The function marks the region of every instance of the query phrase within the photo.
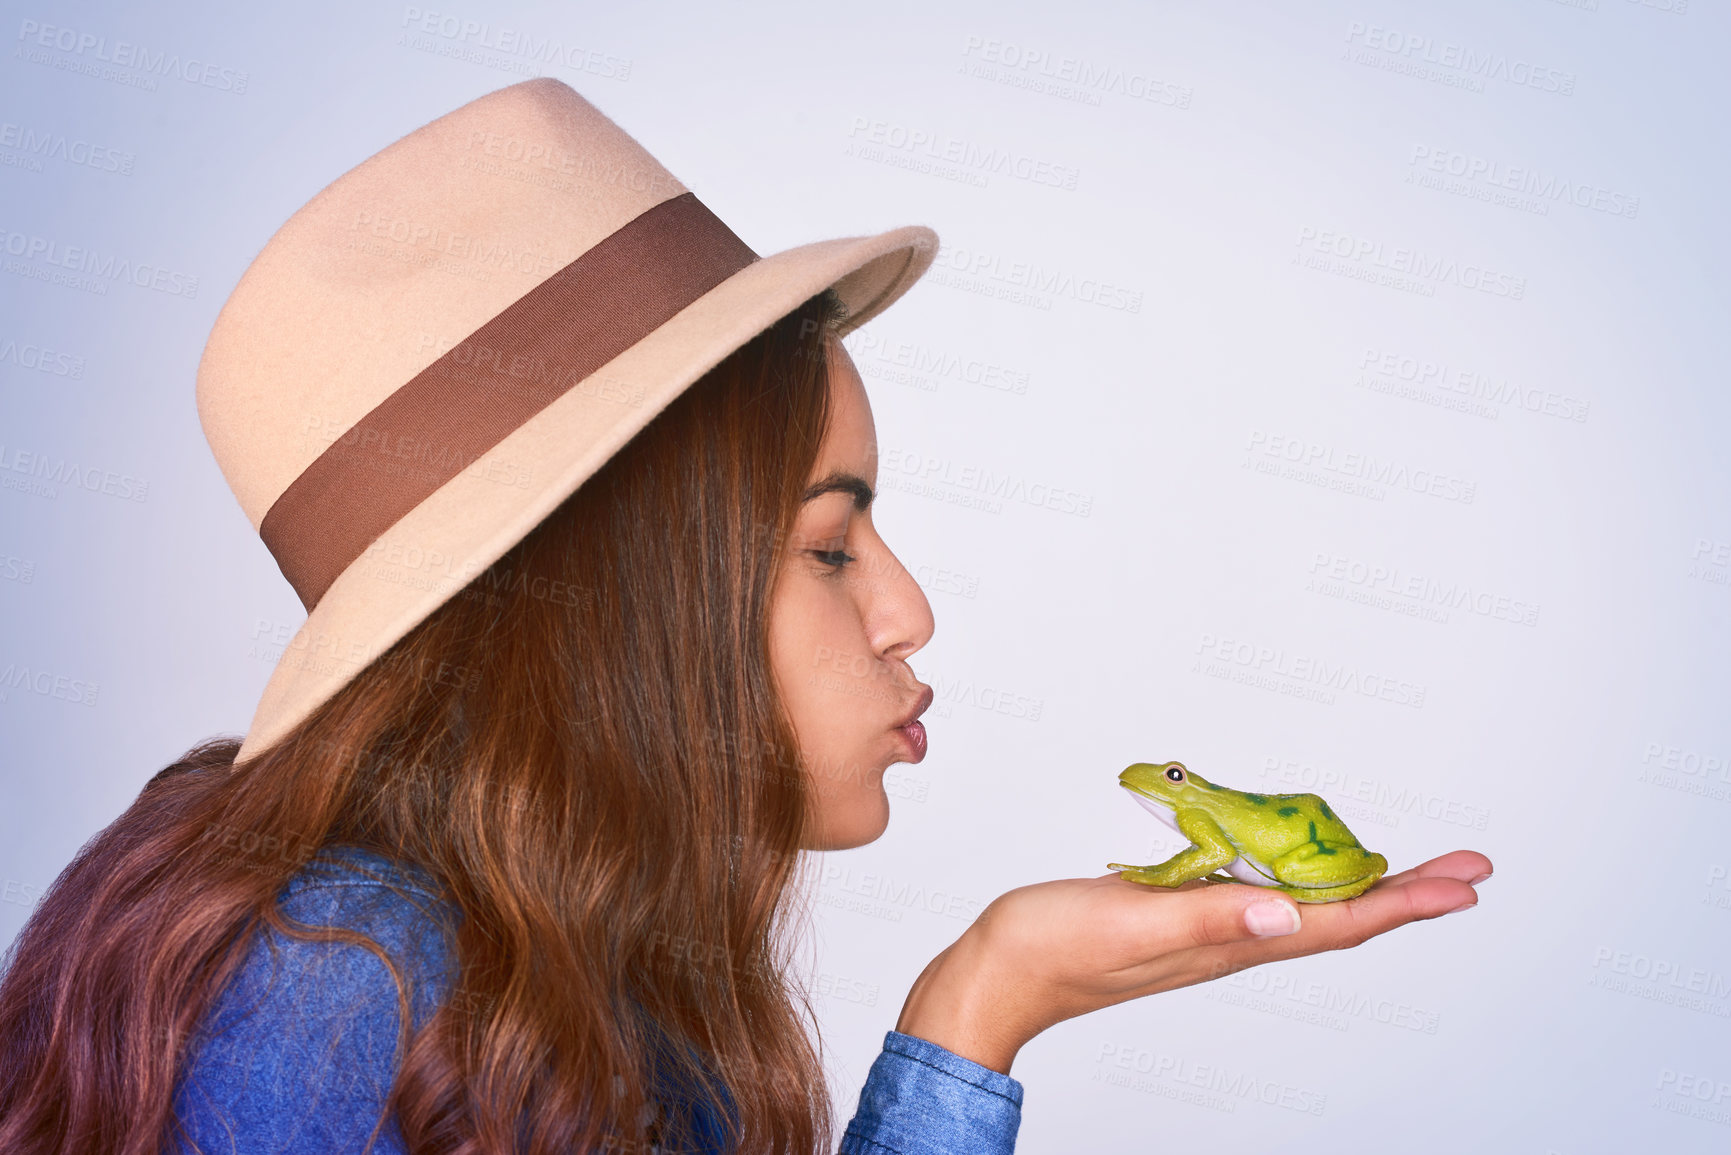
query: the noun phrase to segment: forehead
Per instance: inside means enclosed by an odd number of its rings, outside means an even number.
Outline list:
[[[835,468],[846,468],[868,478],[874,477],[877,466],[877,446],[873,416],[862,378],[840,339],[832,336],[827,340],[831,410],[829,428],[819,455],[817,472],[825,473]]]

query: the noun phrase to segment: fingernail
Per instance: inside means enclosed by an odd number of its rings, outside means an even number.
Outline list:
[[[1491,872],[1486,872],[1468,881],[1470,885],[1477,885],[1481,883],[1492,876]]]
[[[1477,899],[1464,903],[1444,913],[1454,913],[1477,906]]]
[[[1295,905],[1273,901],[1259,901],[1245,908],[1245,924],[1253,934],[1266,937],[1279,936],[1294,933],[1300,929],[1300,917]]]

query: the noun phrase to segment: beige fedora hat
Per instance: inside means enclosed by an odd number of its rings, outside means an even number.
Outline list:
[[[759,258],[626,132],[565,84],[543,77],[490,93],[407,135],[329,184],[279,229],[244,273],[216,320],[197,373],[200,423],[230,487],[309,613],[275,665],[242,744],[241,759],[268,748],[516,543],[679,394],[728,355],[814,294],[833,286],[847,307],[844,331],[855,329],[898,299],[932,264],[939,239],[925,226],[822,241]]]

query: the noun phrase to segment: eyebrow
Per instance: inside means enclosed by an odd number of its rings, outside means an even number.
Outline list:
[[[808,502],[822,495],[832,492],[845,492],[852,495],[854,508],[859,511],[865,511],[876,496],[868,483],[856,474],[836,470],[810,486],[803,495],[802,502]]]

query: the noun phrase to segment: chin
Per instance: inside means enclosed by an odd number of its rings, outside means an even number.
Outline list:
[[[875,798],[865,799],[851,806],[845,815],[831,815],[820,834],[821,844],[820,850],[842,850],[856,848],[873,842],[886,831],[889,819],[888,795],[881,790],[875,791]]]

